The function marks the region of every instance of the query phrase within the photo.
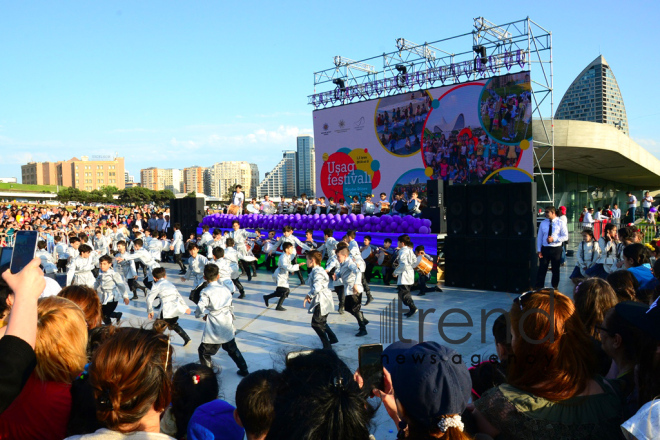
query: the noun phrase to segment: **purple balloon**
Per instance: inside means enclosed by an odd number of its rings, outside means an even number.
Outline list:
[[[371,232],[371,224],[366,224],[365,226],[364,224],[363,231],[366,232]]]
[[[428,234],[430,232],[428,227],[427,226],[423,226],[419,228],[419,232],[422,234]]]
[[[407,221],[404,220],[401,224],[400,227],[406,230],[407,230],[409,225]]]

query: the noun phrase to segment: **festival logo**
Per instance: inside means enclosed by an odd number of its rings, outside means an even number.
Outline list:
[[[362,202],[366,195],[370,195],[380,182],[381,177],[379,161],[373,159],[367,149],[353,149],[343,148],[330,155],[324,154],[323,158],[324,162],[321,171],[321,181],[323,193],[327,197],[333,197],[337,202],[340,198],[347,199],[357,196]]]

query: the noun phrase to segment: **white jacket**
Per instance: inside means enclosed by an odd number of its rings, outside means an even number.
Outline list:
[[[209,263],[208,259],[199,253],[195,258],[191,257],[189,259],[189,268],[185,276],[185,280],[193,280],[193,289],[197,287],[204,282],[204,270],[205,266]]]
[[[582,241],[578,246],[578,261],[577,265],[582,273],[582,276],[587,276],[585,271],[595,265],[598,261],[600,257],[600,248],[598,242],[592,241],[588,243]]]
[[[94,262],[92,257],[84,258],[78,256],[71,260],[67,268],[67,285],[85,285],[89,287],[94,287],[95,281],[92,271],[95,267]]]
[[[412,249],[405,245],[399,252],[398,257],[399,264],[392,274],[398,275],[397,285],[414,285],[414,269],[417,267],[418,261]]]
[[[175,254],[185,253],[185,245],[183,239],[182,234],[180,230],[176,230],[173,236],[173,240],[171,245]]]
[[[311,299],[309,310],[309,313],[313,313],[316,307],[320,307],[320,313],[322,317],[330,313],[334,309],[334,305],[332,292],[329,287],[329,278],[324,269],[320,266],[315,266],[312,270],[308,278],[306,284],[311,287],[308,295]]]
[[[195,317],[201,317],[205,309],[208,310],[208,314],[203,333],[201,342],[211,344],[223,344],[234,339],[235,333],[235,328],[233,324],[234,319],[232,301],[232,294],[224,285],[214,281],[202,290],[199,302],[195,311]]]
[[[94,288],[99,295],[102,306],[113,301],[119,301],[123,298],[128,300],[128,287],[123,277],[112,269],[108,269],[107,273],[100,271],[99,274],[94,283]]]
[[[137,276],[137,272],[135,266],[134,260],[125,260],[121,262],[117,262],[116,258],[124,258],[127,253],[123,254],[117,253],[113,262],[113,269],[122,275],[127,282],[128,279],[132,279]]]
[[[35,253],[35,257],[41,258],[41,263],[46,274],[51,274],[57,272],[57,267],[53,255],[45,250],[39,250]]]
[[[344,291],[345,295],[349,295],[354,294],[353,288],[355,287],[358,294],[363,293],[363,288],[361,280],[362,273],[356,264],[352,259],[348,258],[340,265],[338,271],[334,274],[338,277],[337,281],[341,283],[344,287]]]
[[[223,258],[217,260],[209,261],[209,264],[214,264],[218,266],[219,272],[219,277],[218,281],[222,284],[224,284],[233,294],[236,290],[235,286],[232,280],[237,278],[240,274],[237,264],[223,257]]]
[[[146,300],[147,310],[148,314],[153,312],[153,303],[156,298],[160,297],[162,304],[162,317],[165,319],[179,317],[185,313],[188,307],[175,285],[166,279],[163,278],[155,282]]]
[[[298,264],[293,265],[289,258],[286,258],[286,254],[283,254],[279,259],[278,264],[278,268],[273,274],[273,280],[277,282],[277,287],[282,287],[289,288],[289,274],[298,271],[300,267]]]

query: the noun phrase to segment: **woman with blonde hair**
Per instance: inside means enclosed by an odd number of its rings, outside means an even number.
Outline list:
[[[82,310],[70,300],[58,297],[49,297],[39,300],[37,308],[37,334],[35,348],[37,364],[33,373],[28,380],[20,395],[0,417],[0,439],[45,440],[59,440],[65,436],[71,409],[71,398],[70,389],[72,381],[83,371],[86,361],[87,327]]]
[[[78,305],[83,311],[87,325],[88,330],[92,330],[100,326],[102,321],[101,305],[99,297],[95,290],[87,286],[81,285],[73,285],[63,288],[57,296],[69,299]]]
[[[160,417],[171,401],[172,387],[172,360],[173,350],[168,337],[161,333],[166,327],[163,321],[156,321],[154,329],[134,328],[111,328],[110,335],[94,354],[89,371],[89,380],[95,396],[97,420],[107,427],[90,434],[69,437],[68,440],[109,440],[113,439],[168,440],[172,438],[160,432]]]

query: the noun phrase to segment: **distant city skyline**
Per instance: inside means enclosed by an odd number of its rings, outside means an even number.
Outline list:
[[[476,10],[457,3],[425,5],[418,10],[440,19],[441,26],[419,26],[420,21],[395,15],[400,3],[385,0],[376,8],[370,3],[340,1],[331,5],[293,0],[285,6],[263,1],[250,4],[199,1],[194,8],[182,3],[116,1],[112,2],[59,3],[6,2],[0,17],[5,65],[0,72],[0,93],[4,102],[0,109],[0,176],[21,178],[21,166],[31,160],[39,162],[64,160],[73,156],[114,155],[125,158],[126,171],[137,178],[142,168],[181,168],[224,161],[249,161],[260,168],[260,179],[282,159],[282,150],[295,150],[296,136],[313,134],[313,109],[306,97],[314,92],[312,73],[333,67],[333,57],[339,55],[359,60],[396,50],[395,39],[402,37],[420,44],[471,32],[473,20],[478,14],[499,25],[529,17],[553,33],[555,111],[566,90],[585,66],[601,53],[614,71],[623,98],[631,137],[655,156],[660,157],[660,139],[656,127],[658,90],[639,79],[660,70],[660,60],[648,53],[648,30],[653,28],[660,7],[651,1],[628,9],[607,0],[595,9],[592,4],[559,0],[550,6],[514,0],[504,7],[483,5]],[[310,22],[315,30],[333,29],[342,10],[343,33],[310,32]]]

